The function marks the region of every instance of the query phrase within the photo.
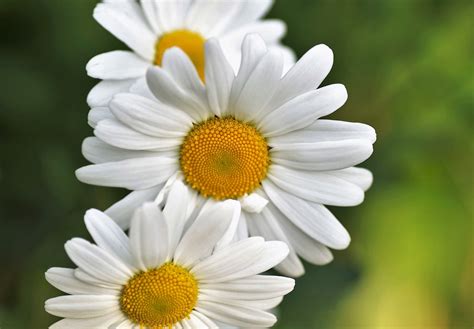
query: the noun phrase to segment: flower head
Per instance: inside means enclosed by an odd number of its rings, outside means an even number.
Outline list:
[[[189,0],[109,0],[97,5],[94,11],[94,18],[106,29],[129,47],[131,51],[113,51],[98,55],[91,59],[87,65],[87,71],[90,76],[104,80],[92,89],[88,97],[88,103],[93,109],[91,116],[100,115],[102,109],[114,94],[125,91],[145,75],[147,69],[152,66],[162,66],[164,62],[164,54],[169,48],[178,47],[189,56],[201,79],[205,80],[205,58],[204,43],[211,38],[216,38],[221,42],[225,55],[236,71],[241,58],[240,47],[244,36],[249,33],[259,33],[272,48],[282,50],[285,55],[285,65],[288,67],[294,63],[294,54],[290,49],[281,45],[279,41],[286,32],[286,26],[282,21],[274,19],[265,20],[261,19],[271,7],[273,0],[227,1]]]
[[[285,75],[283,57],[279,51],[269,49],[258,35],[248,35],[242,45],[242,62],[236,76],[217,41],[207,41],[205,47],[206,60],[204,85],[189,57],[179,48],[172,48],[165,53],[162,67],[151,68],[147,75],[147,85],[135,88],[134,93],[117,94],[109,104],[107,118],[96,122],[94,137],[86,139],[83,144],[83,152],[86,158],[96,164],[81,168],[76,172],[79,180],[91,184],[126,188],[135,191],[107,210],[125,229],[135,207],[145,200],[166,201],[167,191],[174,181],[183,181],[191,192],[198,194],[197,200],[239,200],[243,209],[237,232],[237,238],[253,235],[287,242],[290,246],[290,255],[277,269],[288,275],[297,276],[303,273],[303,266],[297,255],[314,264],[325,264],[333,258],[328,248],[345,249],[350,241],[349,234],[325,206],[354,206],[360,204],[373,179],[369,170],[353,167],[367,159],[371,155],[376,137],[374,129],[366,124],[319,119],[334,112],[345,103],[347,96],[346,88],[338,83],[318,88],[331,69],[333,58],[331,50],[325,45],[314,46]]]
[[[89,210],[85,217],[86,225],[96,244],[92,244],[83,239],[75,238],[67,242],[65,248],[70,258],[79,267],[75,269],[51,268],[46,273],[46,279],[55,287],[69,294],[47,300],[45,307],[50,314],[66,318],[54,324],[51,328],[96,328],[101,327],[140,328],[217,328],[215,321],[236,326],[272,326],[276,320],[275,316],[266,311],[278,305],[283,296],[293,289],[294,281],[290,278],[259,275],[282,261],[288,255],[288,248],[283,242],[266,242],[259,237],[233,242],[229,239],[229,231],[236,228],[232,224],[239,215],[240,207],[236,201],[207,203],[187,229],[186,193],[184,185],[176,183],[169,192],[173,197],[162,212],[156,203],[146,203],[137,210],[132,220],[129,238],[111,218],[96,210]]]

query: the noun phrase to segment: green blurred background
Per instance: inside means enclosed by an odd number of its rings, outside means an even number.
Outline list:
[[[335,51],[335,65],[326,83],[341,82],[347,86],[350,101],[333,116],[340,119],[370,123],[379,134],[374,155],[364,165],[374,172],[375,182],[362,207],[332,209],[351,233],[353,240],[348,250],[335,253],[335,261],[326,267],[307,266],[307,275],[297,281],[296,289],[281,305],[278,328],[471,328],[474,324],[474,302],[473,185],[474,1],[408,0],[279,0],[269,15],[286,21],[290,29],[284,43],[294,48],[299,56],[316,43],[326,43]],[[85,74],[85,64],[94,54],[125,47],[93,21],[91,15],[96,0],[39,0],[33,1],[1,0],[0,5],[0,69],[2,73],[0,99],[0,183],[1,189],[0,328],[45,328],[55,320],[43,311],[44,300],[60,293],[45,282],[43,274],[50,266],[70,266],[62,244],[72,236],[87,236],[81,216],[90,207],[104,208],[125,192],[84,185],[75,179],[74,170],[87,163],[80,154],[81,140],[93,132],[86,122],[88,108],[84,99],[95,82]]]

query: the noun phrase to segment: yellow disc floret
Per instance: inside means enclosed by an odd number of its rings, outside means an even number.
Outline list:
[[[139,273],[129,280],[122,290],[120,298],[120,304],[122,312],[134,323],[143,327],[157,329],[170,328],[182,320],[189,317],[197,302],[198,292],[198,285],[196,280],[192,274],[184,268],[172,263],[166,263],[158,268]]]
[[[195,66],[200,77],[204,82],[204,75],[205,58],[204,49],[205,39],[200,34],[187,30],[177,30],[163,34],[157,41],[155,47],[155,57],[154,64],[161,66],[164,53],[170,48],[174,47],[178,47],[187,54]]]
[[[181,148],[180,159],[181,168],[187,183],[206,197],[212,197],[218,200],[230,198],[238,198],[255,190],[266,176],[270,161],[267,143],[265,139],[253,125],[228,117],[220,118],[216,117],[195,125],[185,138]]]

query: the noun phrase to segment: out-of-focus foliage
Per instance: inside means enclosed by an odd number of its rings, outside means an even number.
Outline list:
[[[297,329],[316,328],[467,328],[474,325],[473,163],[474,29],[474,5],[473,1],[421,0],[278,0],[270,15],[285,20],[289,27],[286,43],[301,55],[314,44],[325,43],[335,51],[335,66],[325,83],[342,82],[349,88],[349,102],[332,117],[345,120],[366,122],[377,128],[378,138],[373,157],[363,165],[374,171],[375,182],[363,205],[355,208],[333,209],[352,235],[353,241],[348,250],[335,253],[335,262],[325,267],[307,266],[307,274],[297,281],[296,289],[281,305],[279,328]],[[87,236],[82,219],[83,212],[90,207],[105,208],[124,191],[86,186],[75,179],[74,170],[87,162],[80,155],[81,140],[92,133],[86,122],[87,108],[84,97],[95,82],[86,76],[84,67],[88,59],[101,52],[124,47],[94,22],[91,15],[95,0],[41,0],[33,1],[1,0],[0,5],[0,29],[2,33],[0,56],[1,83],[0,102],[0,183],[1,189],[0,328],[44,328],[55,320],[43,311],[44,300],[60,293],[45,282],[43,273],[50,266],[72,266],[61,246],[72,236]]]

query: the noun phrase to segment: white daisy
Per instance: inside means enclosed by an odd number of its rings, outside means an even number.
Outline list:
[[[304,268],[297,255],[314,264],[326,264],[332,260],[332,255],[328,248],[345,249],[350,241],[349,234],[325,206],[354,206],[360,204],[373,179],[369,170],[353,167],[371,156],[376,136],[374,129],[366,124],[319,119],[335,111],[345,103],[347,96],[345,86],[338,84],[317,88],[329,72],[333,62],[332,52],[326,45],[318,45],[311,49],[282,77],[283,59],[278,51],[267,49],[263,40],[257,35],[249,35],[243,42],[241,67],[236,77],[216,40],[206,42],[206,85],[202,84],[189,58],[176,47],[165,54],[163,67],[150,68],[147,75],[148,86],[154,95],[154,99],[131,93],[116,95],[110,103],[111,118],[98,121],[94,133],[96,137],[87,138],[83,144],[83,155],[94,164],[78,169],[76,173],[79,180],[94,185],[128,188],[134,191],[106,211],[126,229],[133,209],[145,201],[166,198],[166,191],[174,180],[183,180],[191,190],[199,192],[199,199],[240,200],[243,210],[238,230],[239,239],[249,234],[287,242],[290,246],[290,256],[277,268],[284,274],[295,276],[303,274]],[[147,96],[146,88],[137,91]]]
[[[175,184],[171,192],[176,197],[167,204],[162,214],[156,203],[147,203],[138,209],[132,220],[129,238],[114,221],[100,211],[90,209],[85,216],[85,223],[96,245],[76,237],[65,244],[66,253],[78,267],[74,269],[64,268],[51,268],[46,273],[46,279],[55,287],[69,294],[47,300],[45,304],[46,311],[63,319],[53,324],[51,328],[81,329],[86,328],[217,328],[215,321],[229,325],[244,327],[267,327],[276,323],[276,317],[267,311],[280,303],[284,295],[293,290],[294,279],[275,276],[259,275],[284,259],[288,253],[288,248],[283,242],[275,241],[266,242],[260,237],[249,238],[235,243],[226,242],[226,233],[240,210],[238,203],[231,200],[218,203],[210,203],[203,209],[189,229],[185,230],[186,211],[183,207],[184,185]]]
[[[125,91],[138,79],[144,77],[148,68],[154,65],[162,65],[163,55],[166,50],[175,46],[179,47],[190,57],[200,76],[204,79],[204,42],[210,38],[217,38],[221,43],[226,57],[236,70],[240,62],[240,46],[245,35],[249,33],[259,33],[272,48],[281,49],[285,55],[286,65],[292,65],[294,61],[294,54],[289,48],[282,46],[279,42],[286,32],[286,26],[282,21],[274,19],[262,20],[272,5],[273,0],[154,0],[106,0],[96,6],[93,16],[101,25],[129,47],[132,51],[112,51],[93,57],[87,65],[87,72],[92,77],[104,80],[92,89],[88,97],[88,102],[91,107],[96,108],[95,112],[100,112],[114,94]]]

